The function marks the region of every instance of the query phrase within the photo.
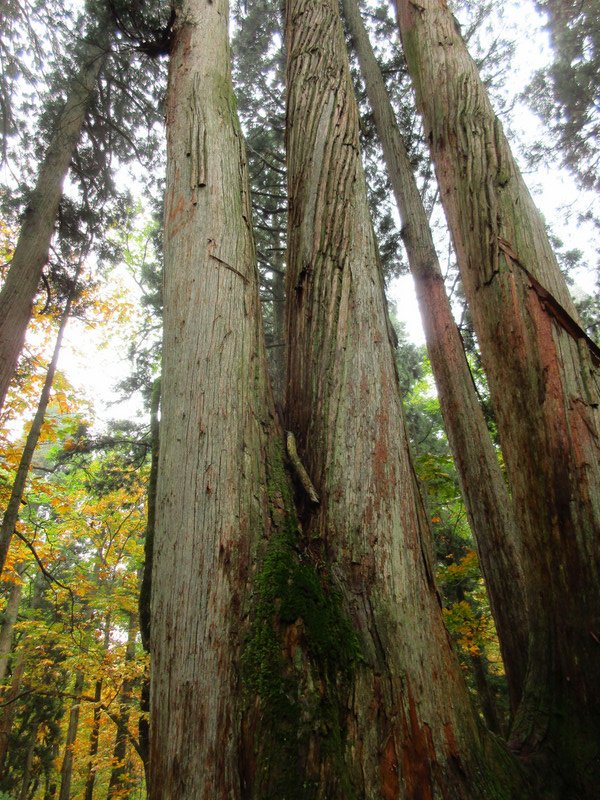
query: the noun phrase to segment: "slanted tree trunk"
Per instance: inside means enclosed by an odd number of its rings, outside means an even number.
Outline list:
[[[66,737],[64,753],[60,775],[61,776],[60,785],[59,800],[70,800],[71,794],[71,785],[74,755],[73,749],[77,736],[79,722],[80,708],[80,699],[83,691],[84,683],[84,673],[77,670],[73,692],[75,699],[70,711]]]
[[[4,569],[10,544],[19,516],[20,508],[35,449],[42,429],[56,371],[61,347],[72,304],[77,288],[77,282],[80,270],[78,269],[73,285],[61,317],[53,354],[47,371],[35,416],[26,438],[25,444],[11,491],[11,495],[0,528],[0,575]]]
[[[65,105],[57,121],[55,130],[41,166],[39,175],[24,216],[23,222],[8,274],[0,292],[0,411],[3,406],[7,390],[15,370],[24,342],[43,268],[46,263],[66,177],[108,48],[109,29],[105,23],[92,34],[83,51],[81,69],[71,82]]]
[[[123,798],[129,797],[133,788],[131,778],[131,772],[127,764],[127,758],[129,739],[129,721],[134,681],[131,677],[125,677],[121,689],[119,699],[119,710],[117,720],[117,731],[113,753],[113,766],[110,777],[107,798],[111,800],[116,797]],[[125,658],[125,670],[135,658],[136,649],[137,615],[132,612],[129,616],[128,634]]]
[[[321,501],[319,507],[306,507],[302,518],[308,554],[327,567],[332,591],[340,593],[344,609],[358,635],[361,658],[352,671],[339,672],[332,687],[332,670],[320,673],[321,691],[327,691],[338,736],[338,752],[318,751],[322,742],[317,734],[311,744],[320,757],[317,797],[452,798],[525,797],[516,765],[479,726],[442,620],[440,603],[434,582],[430,531],[409,454],[383,288],[358,144],[358,112],[352,86],[337,0],[290,0],[287,5],[288,93],[287,141],[288,145],[289,245],[287,294],[289,356],[287,386],[287,417]]]
[[[527,663],[527,629],[523,599],[523,578],[517,547],[514,511],[489,434],[465,355],[462,339],[453,317],[428,220],[399,127],[356,0],[343,0],[343,9],[357,54],[397,204],[402,220],[402,235],[414,281],[429,354],[444,420],[470,522],[476,541],[505,665],[512,709],[516,708],[521,695]]]
[[[398,18],[407,62],[414,82],[467,297],[486,370],[517,515],[529,624],[528,667],[522,699],[511,732],[512,747],[530,761],[540,760],[544,778],[559,772],[565,797],[593,798],[600,780],[600,696],[597,685],[600,665],[600,442],[598,366],[600,351],[584,334],[548,240],[544,224],[529,195],[483,85],[447,6],[434,0],[397,0]]]

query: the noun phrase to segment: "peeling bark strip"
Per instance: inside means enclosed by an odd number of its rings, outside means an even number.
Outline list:
[[[579,324],[566,310],[547,289],[542,286],[525,266],[507,241],[499,237],[498,242],[500,248],[505,255],[508,261],[514,263],[522,269],[527,276],[532,287],[540,299],[543,307],[568,334],[576,340],[583,340],[589,351],[594,366],[600,366],[600,348],[586,333]]]
[[[540,767],[541,777],[557,795],[593,800],[600,782],[600,697],[596,680],[600,672],[600,649],[590,633],[598,634],[600,615],[600,429],[598,353],[584,337],[541,218],[530,197],[476,69],[445,5],[436,0],[420,0],[419,10],[408,0],[396,0],[405,56],[413,78],[466,293],[487,374],[519,525],[529,624],[528,670],[522,699],[511,732],[512,748]]]
[[[287,425],[294,433],[322,503],[303,519],[303,536],[326,564],[341,594],[342,607],[361,643],[361,656],[353,671],[338,678],[334,687],[322,678],[319,692],[330,702],[337,747],[333,757],[320,749],[319,731],[309,732],[309,751],[318,754],[307,777],[317,784],[305,797],[334,799],[383,797],[387,800],[422,800],[435,797],[457,798],[528,797],[510,757],[480,730],[443,625],[440,606],[426,559],[431,545],[427,519],[410,460],[394,361],[388,335],[385,300],[358,145],[358,113],[351,83],[337,0],[288,0],[286,26],[288,62],[287,125],[289,219],[287,293],[288,344]]]
[[[415,285],[431,363],[444,420],[470,522],[475,538],[505,665],[511,706],[515,708],[521,696],[527,661],[527,631],[523,599],[523,577],[517,549],[514,511],[476,392],[465,354],[462,339],[455,323],[430,229],[429,222],[395,115],[356,0],[343,0],[344,11],[356,50],[398,208],[402,218],[403,239]]]
[[[200,78],[197,74],[192,92],[191,105],[189,112],[189,142],[187,155],[190,159],[190,185],[192,192],[192,203],[197,204],[197,188],[206,186],[207,182],[206,173],[206,127],[203,110],[200,102],[201,88],[198,84]]]

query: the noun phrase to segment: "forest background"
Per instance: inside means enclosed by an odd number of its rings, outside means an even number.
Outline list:
[[[70,168],[23,353],[2,412],[0,498],[5,514],[33,434],[35,450],[18,502],[18,517],[2,575],[4,604],[0,637],[0,678],[4,685],[0,729],[0,786],[6,798],[145,797],[143,738],[147,711],[142,694],[149,669],[137,618],[148,513],[146,501],[156,423],[161,331],[161,217],[164,164],[163,119],[169,10],[158,4],[112,4],[120,29],[89,106]],[[572,84],[565,94],[556,93],[561,65],[581,65],[597,76],[597,29],[588,32],[592,45],[582,54],[564,53],[540,3],[529,5],[524,23],[522,3],[501,11],[484,2],[460,2],[453,10],[533,184],[541,183],[535,200],[545,211],[565,275],[579,284],[574,293],[589,336],[597,339],[599,319],[597,240],[597,115],[588,121],[580,150],[569,151],[575,137],[563,128],[578,115],[564,111],[578,100]],[[504,670],[488,601],[424,346],[411,343],[411,332],[396,318],[397,358],[414,459],[435,537],[437,578],[444,600],[444,614],[472,694],[489,728],[505,733],[509,714]],[[28,200],[98,8],[62,3],[8,3],[3,4],[0,90],[2,105],[1,273],[7,275]],[[276,393],[283,385],[282,310],[286,221],[283,122],[285,114],[278,4],[262,0],[233,7],[234,80],[248,151],[268,353]],[[388,3],[364,2],[365,17],[404,132],[432,224],[456,318],[492,438],[497,436],[485,378],[461,287],[402,57],[388,44],[398,36]],[[402,317],[408,291],[399,220],[356,60],[353,72],[361,105],[361,135],[372,209],[393,316]],[[70,319],[46,408],[39,406],[61,323]],[[116,419],[114,401],[129,398]]]

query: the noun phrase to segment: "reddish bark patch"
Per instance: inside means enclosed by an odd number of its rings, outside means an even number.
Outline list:
[[[403,723],[402,772],[407,800],[433,800],[430,765],[436,762],[433,744],[428,726],[419,724],[416,706],[410,685],[408,683],[407,691],[409,718],[404,715]]]
[[[284,649],[288,660],[293,661],[295,657],[302,630],[303,628],[302,622],[299,618],[295,623],[287,627],[284,636]]]
[[[177,200],[173,200],[169,207],[168,212],[168,221],[171,223],[175,221],[181,214],[184,210],[185,206],[185,201],[183,195],[180,195]]]
[[[401,31],[403,30],[407,31],[411,30],[414,26],[411,10],[411,6],[409,0],[396,0],[395,4],[396,6],[398,22]]]
[[[381,797],[385,800],[397,800],[400,792],[400,786],[398,772],[398,762],[395,744],[393,736],[390,736],[381,754],[379,761],[379,766],[381,778]]]
[[[460,765],[461,761],[459,748],[455,737],[453,725],[448,721],[444,726],[444,734],[446,739],[448,760],[453,760],[456,764]]]
[[[549,507],[552,514],[548,523],[556,530],[556,534],[559,539],[562,531],[568,532],[572,527],[570,472],[572,468],[569,439],[569,428],[564,401],[564,392],[561,377],[560,358],[554,337],[561,334],[533,286],[529,291],[527,299],[527,307],[535,328],[537,351],[539,355],[540,375],[543,383],[540,389],[540,397],[544,418],[552,423],[545,429],[549,450],[549,462],[553,464],[551,483],[546,487],[554,492]]]

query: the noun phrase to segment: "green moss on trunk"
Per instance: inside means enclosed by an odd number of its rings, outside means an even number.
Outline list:
[[[329,773],[327,796],[349,798],[355,797],[344,760],[345,735],[340,722],[339,708],[348,680],[362,660],[360,641],[342,606],[341,596],[328,573],[313,562],[303,550],[300,530],[288,492],[282,457],[277,457],[269,499],[276,508],[284,506],[283,523],[268,542],[261,567],[255,578],[255,594],[250,631],[242,657],[242,675],[245,691],[247,713],[258,713],[258,726],[264,739],[256,744],[256,787],[262,800],[307,800],[325,796],[320,770],[325,762]]]

